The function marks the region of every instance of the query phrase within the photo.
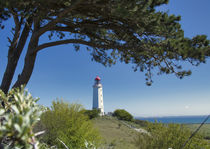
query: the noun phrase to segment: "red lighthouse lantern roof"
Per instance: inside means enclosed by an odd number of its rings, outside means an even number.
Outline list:
[[[101,79],[98,75],[95,79],[95,80],[100,81]]]

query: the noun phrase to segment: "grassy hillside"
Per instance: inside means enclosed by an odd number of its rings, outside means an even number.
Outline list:
[[[140,125],[132,122],[128,122],[117,120],[116,118],[107,116],[103,116],[105,117],[99,117],[95,119],[93,119],[94,126],[99,130],[101,135],[103,138],[103,148],[106,149],[137,149],[134,142],[135,138],[138,138],[138,132],[128,126],[128,125],[133,126],[137,128],[145,128],[146,130],[146,127],[144,123],[140,121]],[[205,124],[201,129],[199,132],[200,133],[207,139],[209,140],[210,136],[210,124]],[[200,125],[198,124],[187,124],[186,126],[192,130],[192,132]]]
[[[136,149],[136,148],[133,141],[135,140],[133,139],[137,136],[137,132],[134,130],[126,126],[123,122],[116,119],[112,117],[104,116],[106,117],[100,117],[93,120],[95,127],[98,128],[103,138],[104,142],[103,141],[104,146],[103,147],[107,149],[113,149],[111,148],[118,149]]]

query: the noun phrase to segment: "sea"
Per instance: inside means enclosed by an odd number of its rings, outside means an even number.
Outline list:
[[[200,116],[172,116],[156,117],[136,117],[136,119],[149,121],[150,122],[155,122],[155,121],[163,123],[172,123],[187,124],[199,124],[201,123],[206,119],[207,115],[204,115]],[[210,124],[210,117],[206,122],[206,123]]]

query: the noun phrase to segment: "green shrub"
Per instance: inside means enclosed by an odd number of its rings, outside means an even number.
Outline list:
[[[146,127],[148,123],[148,122],[143,120],[135,119],[134,122],[135,123],[141,126],[142,127]]]
[[[136,146],[140,149],[170,149],[168,148],[176,149],[180,149],[185,142],[190,136],[192,133],[191,131],[182,125],[176,124],[165,124],[159,123],[151,124],[153,123],[148,123],[148,130],[149,134],[139,134],[137,138],[136,137],[134,142]],[[210,145],[203,139],[203,137],[197,134],[197,135],[193,137],[191,141],[186,145],[184,149],[210,149]]]
[[[98,117],[100,113],[100,110],[98,109],[94,109],[92,110],[84,110],[84,114],[88,116],[90,120],[91,119]]]
[[[99,146],[100,142],[100,137],[98,131],[94,129],[92,123],[88,118],[88,117],[83,114],[83,110],[81,105],[75,104],[69,104],[64,102],[60,100],[58,100],[51,103],[53,104],[51,108],[41,115],[41,122],[44,127],[45,127],[46,131],[46,133],[41,140],[51,146],[56,145],[58,149],[59,148],[64,148],[63,143],[62,145],[61,141],[67,146],[71,149],[73,148],[77,149],[82,148],[86,148],[91,145],[96,147]]]
[[[133,119],[133,117],[130,113],[123,109],[118,109],[114,111],[113,116],[117,117],[119,120],[132,121]]]
[[[39,100],[38,99],[34,99],[27,91],[24,91],[24,87],[23,86],[20,88],[16,89],[12,89],[7,95],[3,93],[4,92],[0,90],[0,101],[3,101],[5,106],[0,105],[0,117],[1,121],[0,126],[0,141],[1,145],[0,148],[15,149],[25,148],[28,149],[37,148],[39,144],[39,142],[35,139],[35,135],[33,132],[33,127],[38,120],[42,112],[41,111],[40,106],[35,103]]]

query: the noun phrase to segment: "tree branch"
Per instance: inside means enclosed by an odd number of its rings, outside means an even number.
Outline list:
[[[83,30],[76,30],[74,29],[75,27],[76,26],[72,27],[74,26],[69,27],[71,26],[65,27],[61,27],[57,26],[53,28],[52,29],[52,30],[57,31],[67,32],[71,33],[75,33],[76,34],[77,33],[88,37],[89,38],[93,38],[98,39],[103,42],[107,44],[109,44],[107,43],[111,41],[104,39],[101,38],[97,35],[91,32],[87,32]]]
[[[18,15],[14,12],[12,12],[13,18],[16,26],[19,26],[20,24],[20,20],[19,22]]]
[[[30,18],[26,20],[24,28],[21,34],[20,38],[18,42],[17,48],[15,49],[17,49],[17,53],[21,53],[24,47],[28,37],[32,24],[32,19]]]
[[[62,23],[68,27],[63,27],[57,28],[58,30],[63,31],[71,32],[75,28],[80,28],[80,32],[79,33],[84,35],[88,35],[90,37],[90,32],[83,32],[85,31],[81,29],[84,29],[89,30],[97,28],[98,29],[102,29],[111,30],[116,33],[119,37],[117,38],[123,38],[123,40],[124,40],[123,36],[128,35],[134,40],[135,40],[137,44],[139,41],[139,39],[133,34],[136,33],[132,30],[130,29],[133,27],[128,27],[129,25],[125,23],[123,24],[118,23],[120,22],[111,22],[113,21],[109,19],[111,18],[102,18],[104,19],[94,20],[85,20],[81,22],[78,22],[75,24],[71,22],[65,21],[65,20],[60,23]],[[91,34],[92,35],[94,35],[94,37],[97,36],[92,33]],[[141,36],[141,34],[138,34],[138,36]],[[105,22],[110,22],[108,23],[103,23]],[[123,29],[123,33],[122,31]],[[128,40],[129,42],[129,39]]]
[[[121,49],[121,50],[129,48],[130,47],[127,47],[123,45],[111,45],[113,44],[108,45],[104,45],[93,43],[95,42],[80,40],[82,39],[68,39],[66,40],[61,40],[52,42],[46,43],[43,44],[38,46],[34,52],[36,53],[37,52],[45,48],[49,47],[56,46],[64,44],[71,44],[69,43],[81,44],[92,47],[102,48],[107,49]]]
[[[79,0],[76,2],[66,9],[65,9],[57,15],[57,18],[53,20],[43,27],[38,31],[37,36],[40,36],[47,31],[48,31],[56,25],[65,15],[74,9],[81,3],[83,2],[83,0]]]
[[[75,29],[68,26],[69,27],[63,27],[55,26],[57,27],[53,27],[52,30],[55,31],[69,32],[72,33],[79,33],[79,32],[75,30]]]
[[[15,48],[18,42],[18,41],[20,34],[21,26],[20,22],[18,18],[18,16],[16,12],[12,11],[13,18],[15,23],[15,31],[13,39],[11,42],[11,45],[12,49]]]
[[[5,92],[3,93],[7,93],[11,84],[17,65],[18,62],[21,54],[22,52],[28,37],[30,30],[32,22],[29,18],[25,24],[24,28],[19,38],[19,40],[17,44],[14,48],[11,47],[9,48],[8,61],[5,72],[4,73],[1,84],[0,88]]]

